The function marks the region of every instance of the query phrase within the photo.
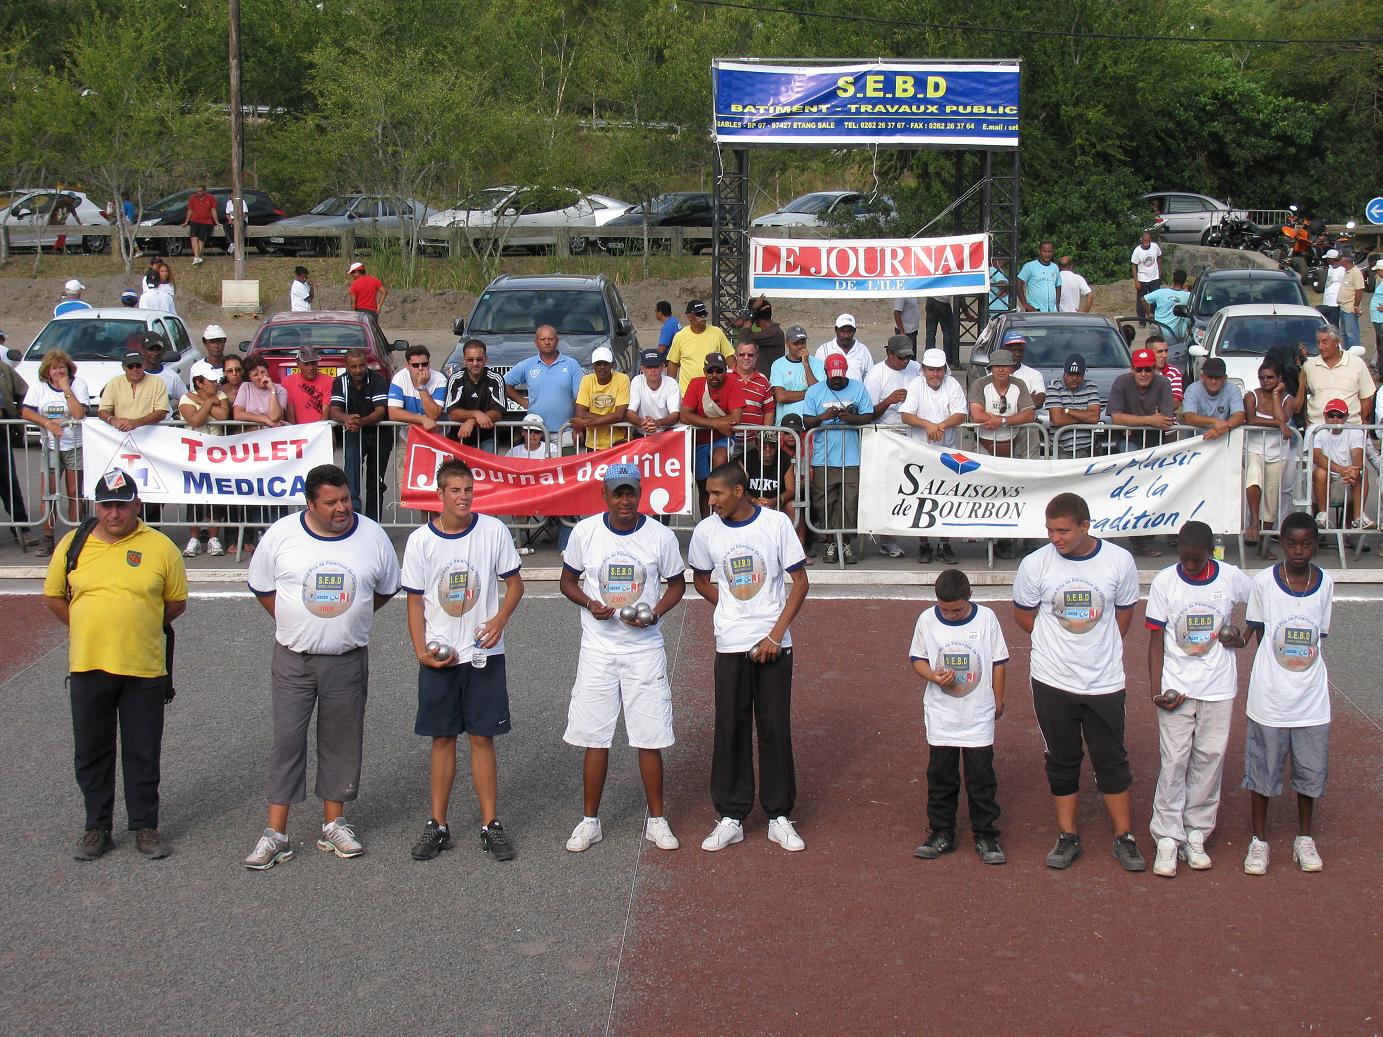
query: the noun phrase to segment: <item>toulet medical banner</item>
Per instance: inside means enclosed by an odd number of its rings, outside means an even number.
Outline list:
[[[750,295],[786,298],[882,298],[969,295],[985,294],[989,289],[988,237],[982,234],[933,238],[830,240],[751,238]]]
[[[677,429],[633,440],[609,449],[549,459],[525,459],[487,453],[411,426],[405,444],[400,501],[407,508],[436,512],[442,510],[436,484],[436,470],[447,457],[459,457],[472,469],[475,483],[474,509],[483,514],[553,516],[601,514],[605,509],[602,492],[604,474],[612,463],[632,463],[641,469],[642,497],[641,510],[648,514],[690,514],[694,498],[691,492],[691,429]]]
[[[780,65],[722,59],[712,63],[715,140],[728,144],[831,145],[881,145],[896,148],[921,147],[1015,148],[1019,143],[1020,99],[1018,62],[881,62],[835,65]]]
[[[863,429],[858,526],[863,532],[947,537],[1046,538],[1044,507],[1059,492],[1076,492],[1090,504],[1092,535],[1108,537],[1175,533],[1182,523],[1194,519],[1207,523],[1215,533],[1236,534],[1241,530],[1243,501],[1241,430],[1212,441],[1196,437],[1148,449],[1085,459],[1007,459],[973,451],[951,450],[888,430]]]
[[[151,425],[124,432],[98,419],[88,418],[82,422],[84,486],[91,488],[110,468],[122,468],[136,480],[140,498],[151,503],[304,504],[305,475],[315,466],[333,463],[332,427],[325,423],[265,428],[237,435],[211,435],[184,427]]]

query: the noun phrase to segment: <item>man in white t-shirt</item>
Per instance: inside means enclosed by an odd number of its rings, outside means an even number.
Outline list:
[[[407,595],[407,621],[409,640],[419,663],[415,734],[431,739],[430,769],[431,815],[410,855],[417,860],[431,860],[453,843],[446,813],[455,779],[458,736],[467,734],[471,755],[471,772],[481,813],[480,841],[483,850],[501,862],[513,859],[516,851],[498,816],[497,764],[494,739],[511,731],[503,631],[524,593],[520,558],[508,530],[497,518],[473,512],[474,480],[470,467],[451,457],[440,464],[435,478],[442,511],[408,536],[400,578]]]
[[[1362,511],[1363,502],[1370,496],[1367,473],[1364,463],[1367,441],[1366,433],[1359,426],[1348,426],[1348,404],[1342,399],[1332,399],[1325,404],[1324,417],[1328,432],[1314,434],[1310,440],[1312,485],[1317,527],[1328,529],[1330,505],[1337,502],[1344,503],[1351,528],[1365,530],[1373,528],[1374,520]]]
[[[1146,322],[1154,315],[1143,299],[1146,294],[1157,289],[1161,283],[1160,260],[1162,253],[1159,245],[1153,241],[1150,232],[1144,231],[1141,236],[1140,244],[1133,249],[1130,260],[1131,276],[1135,281],[1136,289],[1136,311],[1141,326],[1146,326]]]
[[[1066,869],[1083,853],[1077,826],[1079,780],[1085,750],[1089,751],[1098,786],[1115,830],[1114,857],[1126,871],[1143,871],[1146,866],[1131,832],[1130,774],[1124,740],[1125,702],[1123,644],[1139,595],[1138,571],[1129,552],[1110,541],[1091,537],[1088,502],[1069,491],[1053,497],[1044,511],[1049,544],[1021,560],[1013,586],[1016,623],[1031,639],[1030,671],[1034,708],[1045,745],[1045,767],[1060,833],[1045,862],[1053,869]]]
[[[406,367],[395,374],[390,382],[388,402],[388,416],[390,421],[415,424],[428,431],[436,431],[439,421],[443,420],[447,383],[447,377],[430,368],[430,351],[423,345],[411,345],[405,352]]]
[[[666,376],[665,362],[659,350],[651,349],[640,352],[640,372],[631,380],[626,420],[650,435],[675,426],[680,419],[681,398],[677,381]]]
[[[1058,304],[1058,312],[1088,312],[1093,302],[1093,292],[1087,280],[1074,270],[1072,257],[1066,254],[1058,260],[1060,290]]]
[[[965,393],[958,381],[950,375],[948,362],[943,350],[934,348],[924,352],[921,365],[922,377],[914,380],[909,386],[904,400],[899,409],[900,421],[912,429],[912,436],[919,441],[928,442],[940,447],[955,448],[957,440],[957,428],[968,419],[968,409]],[[941,539],[938,558],[946,565],[957,564],[950,540]],[[933,561],[933,550],[928,537],[919,540],[918,558],[924,565]]]
[[[753,737],[757,728],[759,756],[759,799],[769,819],[768,838],[790,852],[805,848],[789,817],[795,801],[796,787],[791,738],[792,641],[790,627],[809,591],[805,555],[787,514],[754,505],[748,496],[748,475],[733,461],[713,469],[706,483],[711,514],[695,526],[687,553],[697,592],[714,606],[715,666],[715,720],[710,795],[721,820],[702,844],[703,850],[716,851],[743,840],[743,822],[754,805]]]
[[[290,284],[290,312],[307,312],[312,310],[315,289],[311,281],[308,268],[300,265],[295,267],[293,280]]]
[[[219,384],[223,381],[223,372],[228,333],[220,325],[210,324],[205,329],[202,335],[202,343],[206,355],[194,363],[189,372],[188,382],[192,382],[199,374]]]
[[[251,870],[265,870],[294,856],[286,833],[290,804],[306,799],[307,731],[316,708],[318,765],[315,792],[323,801],[323,823],[317,847],[346,859],[364,852],[352,826],[343,819],[343,804],[358,797],[368,679],[368,645],[374,613],[399,591],[399,564],[389,537],[377,523],[353,512],[345,472],[334,465],[321,465],[308,472],[304,486],[306,510],[280,518],[265,532],[249,568],[248,583],[261,605],[274,619],[275,637],[271,669],[273,736],[266,787],[269,806],[267,827],[244,865]]]
[[[664,815],[662,750],[674,744],[672,698],[660,620],[679,603],[685,592],[684,568],[675,534],[667,527],[640,514],[641,476],[638,466],[622,462],[608,467],[603,482],[604,513],[583,519],[575,527],[564,551],[560,590],[582,609],[580,654],[563,741],[585,749],[583,771],[584,814],[565,845],[569,852],[582,852],[603,839],[599,811],[616,724],[623,706],[627,736],[637,752],[648,812],[644,837],[663,851],[680,846]],[[625,608],[649,609],[644,618],[625,616]]]
[[[899,409],[906,398],[908,386],[921,378],[921,368],[913,358],[915,354],[914,340],[901,333],[890,337],[887,343],[884,362],[873,366],[864,379],[864,385],[874,405],[873,421],[882,425],[902,425]],[[894,537],[880,535],[875,537],[881,554],[894,558],[902,558],[905,552]]]
[[[1205,845],[1216,824],[1224,763],[1238,680],[1234,649],[1245,645],[1241,633],[1230,624],[1236,606],[1246,605],[1251,581],[1239,568],[1213,559],[1213,533],[1207,524],[1191,520],[1182,526],[1177,536],[1178,564],[1160,571],[1151,582],[1146,609],[1146,624],[1150,632],[1148,659],[1152,702],[1157,705],[1161,767],[1156,785],[1150,831],[1156,845],[1153,874],[1174,877],[1179,855],[1194,871],[1212,867]]]
[[[1024,363],[1026,347],[1028,340],[1021,331],[1014,330],[1007,333],[1003,341],[1003,348],[1008,350],[1012,356],[1016,365],[1012,375],[1013,380],[1026,387],[1036,409],[1041,411],[1044,407],[1047,389],[1046,383],[1041,373],[1036,369]]]
[[[855,317],[848,313],[842,313],[837,318],[835,324],[835,338],[820,345],[815,353],[815,357],[824,365],[827,357],[833,353],[843,354],[847,361],[847,376],[852,380],[861,381],[875,363],[868,347],[856,338],[856,324]]]

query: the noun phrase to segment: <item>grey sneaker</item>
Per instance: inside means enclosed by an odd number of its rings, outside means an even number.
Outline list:
[[[1113,856],[1123,869],[1130,872],[1142,872],[1146,870],[1146,863],[1139,850],[1131,833],[1127,833],[1114,839],[1112,850]],[[1173,867],[1175,862],[1175,857],[1173,857]]]
[[[1080,838],[1077,834],[1062,832],[1053,848],[1046,857],[1046,865],[1051,868],[1061,870],[1068,868],[1082,855],[1083,850]]]
[[[152,859],[162,859],[167,857],[170,851],[166,844],[162,844],[158,828],[149,828],[136,831],[136,841],[138,852]]]
[[[244,861],[245,868],[252,870],[267,870],[281,861],[291,860],[294,854],[290,845],[286,840],[280,841],[271,828],[266,828],[251,854]]]
[[[937,554],[937,558],[941,564],[950,565],[956,565],[958,560],[949,541],[942,541]]]
[[[352,858],[363,854],[363,846],[356,837],[352,826],[341,817],[323,827],[316,845],[320,850],[333,852],[338,858]]]
[[[975,849],[982,862],[988,865],[1001,865],[1006,864],[1006,856],[999,843],[997,837],[981,835],[975,837]]]
[[[950,831],[933,830],[925,841],[915,849],[914,856],[920,859],[931,860],[952,852],[956,849],[954,835]]]
[[[113,845],[110,830],[92,829],[84,832],[83,836],[74,852],[74,859],[81,861],[89,861],[97,859],[112,849]]]
[[[833,540],[828,546],[826,550],[824,561],[829,564],[837,564],[838,560],[838,554],[836,545]]]

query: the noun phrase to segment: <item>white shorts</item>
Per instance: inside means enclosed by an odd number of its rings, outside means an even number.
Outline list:
[[[568,725],[563,737],[568,744],[590,748],[607,748],[611,746],[622,704],[629,744],[635,748],[660,749],[674,745],[671,692],[664,649],[646,650],[628,654],[614,654],[583,646],[580,652],[576,678],[569,707]]]

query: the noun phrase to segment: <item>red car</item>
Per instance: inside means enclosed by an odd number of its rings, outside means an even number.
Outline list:
[[[273,380],[281,383],[285,377],[296,372],[298,365],[297,352],[304,346],[314,346],[320,357],[319,372],[334,377],[345,372],[344,355],[350,349],[359,348],[365,351],[369,367],[380,372],[388,381],[396,371],[389,353],[405,351],[409,344],[406,340],[388,341],[375,321],[363,313],[352,311],[277,312],[262,323],[251,342],[239,343],[243,354],[260,353],[267,358]]]

